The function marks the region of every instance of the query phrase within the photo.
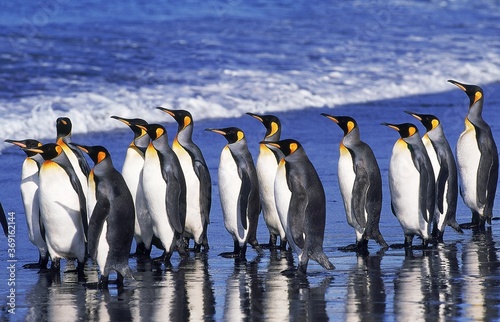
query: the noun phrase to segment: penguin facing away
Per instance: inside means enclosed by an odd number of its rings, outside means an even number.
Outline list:
[[[124,277],[134,279],[128,263],[129,254],[134,234],[134,222],[135,210],[132,196],[122,176],[114,167],[109,152],[103,146],[88,146],[74,144],[91,158],[95,164],[88,177],[95,181],[95,193],[97,201],[90,219],[88,231],[88,248],[91,258],[97,261],[101,274],[100,285],[107,287],[109,274],[113,271],[117,272],[117,283],[122,286]]]
[[[150,215],[149,215],[143,191],[142,181],[145,152],[149,144],[150,139],[145,130],[137,125],[145,126],[148,124],[145,120],[136,118],[132,119],[123,118],[118,116],[111,116],[111,118],[118,120],[127,125],[134,132],[134,137],[127,150],[121,173],[131,193],[134,202],[135,210],[134,238],[136,242],[136,252],[132,255],[149,257],[151,250],[151,242],[153,238],[153,229]]]
[[[285,155],[280,161],[275,180],[275,194],[278,212],[286,234],[288,243],[297,254],[299,262],[296,270],[284,271],[285,274],[293,273],[299,275],[306,275],[309,258],[313,259],[326,269],[331,270],[336,268],[329,260],[323,250],[323,245],[326,216],[326,199],[324,189],[320,179],[313,165],[299,142],[292,139],[288,139],[275,142],[264,142],[268,147],[278,149]]]
[[[393,213],[399,221],[405,236],[404,247],[412,247],[413,238],[416,234],[421,237],[423,241],[422,247],[427,247],[428,243],[431,238],[431,226],[433,222],[435,207],[435,181],[431,161],[427,153],[416,126],[409,123],[397,124],[381,123],[397,131],[398,131],[401,137],[396,142],[393,148],[389,166],[389,185],[391,197],[391,208]],[[399,245],[393,245],[390,247],[399,247]]]
[[[427,131],[421,138],[431,161],[436,182],[436,205],[432,235],[439,242],[443,242],[444,229],[448,225],[458,232],[463,233],[456,220],[456,212],[458,193],[458,177],[455,159],[450,146],[445,136],[441,122],[436,116],[428,114],[418,114],[413,112],[405,111],[406,113],[411,115],[420,121],[425,127]]]
[[[28,151],[41,154],[44,159],[39,172],[39,194],[40,216],[51,261],[51,270],[60,271],[60,258],[78,259],[78,271],[82,273],[86,255],[86,243],[88,227],[87,213],[84,194],[79,180],[71,164],[62,147],[54,143],[49,143],[36,148],[23,148]]]
[[[28,236],[31,243],[36,246],[39,252],[39,259],[38,263],[31,263],[23,265],[23,268],[31,268],[46,269],[49,257],[47,246],[45,239],[43,226],[40,220],[40,209],[38,196],[39,182],[39,169],[44,160],[39,153],[24,150],[26,157],[23,162],[21,176],[21,183],[20,187],[28,230]],[[22,149],[37,148],[43,145],[41,142],[32,139],[20,140],[14,140],[8,139],[4,141],[20,147]]]
[[[356,244],[341,248],[341,250],[348,250],[367,251],[368,240],[372,238],[384,248],[388,246],[379,230],[379,224],[382,205],[382,181],[379,167],[372,149],[364,142],[360,138],[359,128],[356,121],[352,118],[348,116],[334,116],[323,113],[320,114],[334,122],[343,130],[344,134],[343,138],[340,144],[340,154],[338,164],[338,175],[339,185],[343,199],[348,224],[356,230]]]
[[[276,206],[274,194],[274,181],[279,162],[279,158],[272,149],[268,148],[265,144],[260,143],[259,154],[256,165],[257,174],[259,183],[259,190],[263,216],[265,222],[268,228],[270,234],[269,247],[274,248],[286,249],[286,235],[280,220]],[[266,130],[265,136],[263,140],[269,142],[275,142],[280,139],[281,131],[281,122],[275,115],[259,115],[251,113],[245,113],[260,121],[265,126]],[[277,238],[280,237],[280,244],[277,248]]]
[[[448,80],[466,93],[470,101],[468,112],[465,121],[465,129],[459,137],[456,148],[458,169],[460,177],[460,192],[465,204],[471,209],[472,214],[472,218],[470,223],[460,225],[463,229],[472,228],[484,228],[486,222],[491,223],[494,201],[497,187],[499,163],[497,147],[492,134],[490,126],[485,122],[482,116],[484,97],[482,89],[478,86],[465,84],[452,80]]]
[[[146,130],[151,139],[151,141],[146,151],[144,165],[142,183],[149,213],[152,219],[153,231],[154,235],[158,237],[161,242],[164,252],[160,257],[154,259],[155,262],[163,262],[167,267],[171,266],[170,259],[174,250],[178,250],[181,256],[185,256],[185,248],[182,239],[186,213],[186,189],[185,180],[179,160],[168,144],[168,140],[167,133],[164,127],[158,124],[150,124],[146,126],[138,125],[142,128]]]
[[[70,161],[75,172],[79,179],[83,189],[84,193],[86,197],[86,184],[88,175],[90,171],[90,167],[87,162],[84,156],[80,150],[71,146],[71,139],[72,123],[70,119],[66,117],[59,117],[56,121],[56,130],[57,132],[56,143],[62,147],[65,153]]]
[[[183,110],[174,110],[161,107],[156,107],[160,110],[168,114],[174,118],[178,124],[178,128],[176,136],[173,141],[172,148],[179,160],[186,180],[187,198],[187,205],[184,235],[189,244],[189,239],[194,239],[194,251],[199,252],[203,244],[204,252],[209,249],[207,234],[211,204],[212,186],[209,170],[200,148],[192,141],[192,136],[194,125],[193,119],[190,112]]]
[[[259,192],[258,180],[256,171],[253,160],[247,145],[244,133],[241,129],[234,127],[217,129],[206,129],[206,131],[210,131],[221,135],[225,137],[228,143],[223,149],[221,153],[218,171],[219,185],[219,192],[225,227],[232,237],[234,242],[234,252],[222,253],[219,256],[235,258],[245,259],[247,244],[249,242],[259,255],[263,253],[256,239],[256,233],[260,211]]]

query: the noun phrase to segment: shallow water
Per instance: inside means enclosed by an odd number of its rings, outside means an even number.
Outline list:
[[[388,249],[384,252],[371,240],[369,246],[369,256],[361,256],[336,249],[354,242],[354,232],[346,222],[337,182],[336,168],[341,130],[330,121],[320,116],[321,112],[343,115],[350,114],[358,120],[362,138],[372,146],[382,171],[384,200],[380,225],[382,234],[389,244],[402,243],[403,235],[397,219],[391,214],[387,181],[387,168],[392,147],[398,135],[380,125],[382,121],[409,120],[401,106],[421,112],[433,110],[441,118],[452,146],[462,129],[463,101],[452,91],[446,95],[451,100],[458,100],[457,104],[432,106],[435,102],[444,101],[440,95],[429,95],[330,109],[311,109],[277,114],[283,122],[283,137],[299,138],[323,181],[327,198],[327,215],[324,249],[336,269],[328,272],[311,260],[306,279],[286,278],[281,272],[296,265],[296,255],[284,252],[267,250],[261,258],[249,247],[245,263],[223,258],[217,254],[232,250],[232,240],[223,225],[218,196],[216,169],[220,152],[225,143],[223,138],[203,131],[204,128],[235,125],[244,128],[254,159],[257,155],[259,141],[264,133],[263,127],[251,117],[198,121],[195,125],[194,140],[201,146],[212,174],[214,191],[209,233],[210,251],[184,260],[176,254],[172,257],[173,269],[167,270],[132,258],[129,263],[137,281],[127,281],[121,291],[113,284],[106,290],[95,289],[98,277],[95,266],[88,262],[85,279],[80,281],[75,273],[63,272],[58,276],[21,268],[26,263],[36,261],[37,254],[27,237],[19,191],[20,166],[23,156],[17,148],[8,148],[1,156],[0,183],[6,188],[0,192],[5,210],[16,212],[15,315],[9,313],[8,259],[3,255],[0,273],[2,316],[3,320],[89,320],[93,321],[130,320],[212,320],[216,321],[255,320],[295,321],[346,320],[350,321],[484,320],[500,317],[500,263],[497,243],[500,239],[497,220],[483,232],[466,231],[461,235],[448,228],[444,237],[445,243],[427,250]],[[121,131],[74,136],[74,141],[83,144],[101,144],[108,147],[117,168],[121,168],[125,149],[133,135],[127,128]],[[499,115],[485,106],[485,115],[497,136]],[[459,223],[470,220],[469,212],[459,199],[457,217]],[[261,218],[258,231],[258,242],[267,243],[267,230]],[[488,107],[499,102],[498,95],[491,93]],[[172,139],[176,127],[170,123],[167,127]],[[7,253],[8,247],[3,241],[0,246],[3,254]],[[62,271],[74,268],[71,262]]]

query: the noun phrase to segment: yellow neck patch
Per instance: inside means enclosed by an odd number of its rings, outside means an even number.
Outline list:
[[[439,121],[437,119],[433,119],[431,122],[432,126],[432,129],[434,129],[439,125]]]
[[[298,144],[296,143],[291,143],[289,147],[290,149],[290,154],[293,154],[298,148]]]
[[[183,126],[184,128],[188,126],[190,123],[191,125],[191,118],[189,116],[185,116],[184,119],[184,126]]]
[[[97,158],[98,163],[105,159],[106,157],[106,153],[101,151],[101,152],[98,153]]]
[[[348,121],[347,125],[348,133],[351,132],[351,131],[355,126],[354,122],[350,121]]]
[[[413,127],[409,127],[408,132],[409,132],[409,136],[410,136],[414,135],[417,131],[415,127],[411,126]]]
[[[238,131],[237,133],[237,137],[238,141],[244,138],[244,133],[242,131]]]
[[[157,128],[156,131],[156,136],[157,138],[161,137],[164,133],[164,130],[161,128]]]
[[[482,98],[482,93],[478,91],[476,91],[474,99],[474,103],[475,103]]]
[[[271,131],[269,135],[267,136],[271,136],[275,134],[278,130],[278,128],[279,128],[277,123],[275,122],[271,122]]]

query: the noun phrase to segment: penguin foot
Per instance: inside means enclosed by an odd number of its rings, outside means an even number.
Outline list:
[[[474,223],[470,222],[472,223],[467,223],[459,224],[459,227],[462,229],[468,230],[471,229],[481,228],[479,223]],[[484,225],[483,223],[483,227],[484,229]]]
[[[350,252],[357,251],[358,249],[358,245],[356,244],[351,244],[343,247],[339,247],[338,250],[346,252]]]
[[[231,252],[223,252],[225,253],[221,253],[218,255],[224,258],[236,258],[240,257],[240,254],[239,253]]]
[[[399,249],[405,248],[409,247],[405,244],[392,244],[388,247],[394,249]]]
[[[297,269],[293,268],[289,269],[281,271],[281,273],[283,276],[291,278],[296,277],[297,273]]]
[[[42,266],[40,263],[28,263],[24,265],[23,264],[22,268],[27,269],[45,269],[46,267],[47,266],[43,267]]]

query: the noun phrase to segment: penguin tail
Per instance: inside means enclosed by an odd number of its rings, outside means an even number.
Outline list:
[[[326,255],[323,251],[312,254],[310,257],[312,259],[319,263],[322,267],[328,270],[332,270],[335,269],[335,266],[331,263]]]
[[[458,223],[454,220],[447,224],[449,225],[449,226],[457,232],[459,233],[463,233],[463,231]]]

